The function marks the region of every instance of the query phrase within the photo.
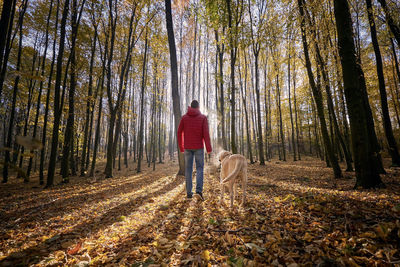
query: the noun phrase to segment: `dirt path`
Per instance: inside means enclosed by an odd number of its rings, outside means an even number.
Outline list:
[[[217,174],[206,175],[204,185],[204,202],[185,199],[184,177],[173,177],[176,167],[173,163],[157,165],[156,172],[146,168],[139,176],[132,169],[117,173],[116,178],[95,180],[74,177],[70,185],[63,185],[47,190],[32,188],[34,181],[27,186],[19,184],[1,185],[0,202],[0,266],[29,265],[75,265],[84,266],[89,263],[94,266],[115,265],[143,265],[156,264],[176,266],[187,265],[218,265],[247,266],[274,265],[291,266],[335,262],[339,265],[370,265],[374,264],[389,265],[399,261],[400,231],[400,183],[399,170],[389,169],[383,180],[388,185],[388,189],[353,191],[354,179],[351,174],[346,174],[347,178],[335,181],[331,178],[331,170],[324,167],[324,163],[310,158],[297,162],[269,162],[266,166],[250,165],[249,171],[248,204],[240,209],[236,200],[234,210],[218,204],[219,190]],[[224,202],[229,203],[227,194]]]

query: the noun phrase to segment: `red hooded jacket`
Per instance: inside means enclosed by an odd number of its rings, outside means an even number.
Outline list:
[[[203,141],[204,140],[207,152],[210,153],[212,150],[209,133],[208,122],[207,117],[200,112],[199,109],[188,107],[188,111],[181,119],[178,129],[178,141],[179,147],[181,152],[184,152],[184,149],[200,149],[204,148]]]

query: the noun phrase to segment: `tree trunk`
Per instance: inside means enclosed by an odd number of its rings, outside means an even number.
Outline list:
[[[398,93],[399,90],[400,92],[400,69],[399,65],[395,48],[395,45],[392,38],[390,38],[391,43],[391,47],[395,64],[395,66],[397,77],[398,84],[397,85],[398,88],[396,88]],[[400,44],[399,45],[400,47]]]
[[[219,93],[220,91],[219,98],[219,110],[221,121],[221,129],[222,145],[224,150],[228,149],[225,130],[225,115],[224,94],[223,83],[224,85],[223,78],[223,62],[224,48],[224,44],[219,44],[219,37],[218,32],[219,31],[215,30],[215,35],[217,46],[217,50],[219,66],[218,80],[220,85],[219,86]]]
[[[239,72],[240,86],[244,111],[245,115],[246,133],[246,137],[248,153],[250,160],[250,164],[254,164],[252,149],[251,142],[250,129],[249,122],[249,118],[246,100],[247,90],[247,65],[246,58],[245,56],[244,77],[244,82],[245,84],[243,89],[243,85],[240,67],[240,60],[239,63]]]
[[[229,34],[230,46],[230,76],[231,82],[230,86],[231,92],[231,100],[230,98],[231,106],[231,116],[230,120],[231,132],[231,150],[233,154],[237,154],[236,137],[236,130],[235,119],[236,121],[235,110],[235,71],[236,51],[237,53],[236,43],[234,40],[235,37],[234,34],[237,30],[237,24],[235,29],[232,24],[232,17],[231,2],[230,0],[226,0],[226,2],[228,13],[228,25],[230,30]]]
[[[114,19],[113,8],[113,1],[109,0],[109,17],[110,15],[109,24],[109,28],[111,32],[110,47],[107,64],[107,81],[106,90],[108,99],[108,103],[110,116],[108,128],[107,151],[106,156],[106,160],[105,175],[107,179],[113,177],[113,165],[112,167],[113,162],[114,148],[113,149],[114,141],[114,131],[115,121],[117,113],[117,107],[113,103],[112,84],[111,86],[112,74],[112,64],[114,52],[115,39],[116,31],[116,25],[118,16],[117,11]],[[116,11],[117,7],[117,2],[115,2],[114,6]]]
[[[76,56],[75,52],[77,31],[78,31],[78,20],[77,22],[78,13],[77,0],[72,0],[72,15],[71,22],[72,26],[71,39],[72,39],[71,46],[71,60],[70,79],[69,102],[68,116],[67,123],[65,131],[64,140],[63,152],[61,164],[61,174],[63,179],[63,183],[69,183],[69,168],[73,166],[69,166],[70,161],[71,161],[69,152],[73,151],[74,124],[75,118],[74,110],[75,104],[75,98],[74,100],[76,85]],[[71,157],[73,157],[73,153],[71,153]]]
[[[42,148],[40,156],[39,177],[40,185],[44,185],[44,166],[46,149],[47,133],[48,116],[49,112],[49,107],[51,88],[53,74],[54,70],[54,66],[56,57],[56,46],[57,34],[57,30],[56,30],[54,34],[54,39],[52,48],[53,52],[48,81],[46,99],[44,119],[44,122],[42,134]],[[59,0],[57,0],[55,29],[57,29],[58,26],[59,10]]]
[[[175,38],[174,35],[172,18],[171,5],[171,0],[165,0],[166,11],[166,22],[168,37],[169,48],[170,54],[171,80],[172,96],[174,116],[175,122],[175,134],[176,136],[180,118],[181,120],[180,99],[178,85],[177,61],[176,56]],[[183,155],[178,148],[179,170],[177,175],[184,175],[185,164]]]
[[[286,154],[285,137],[283,127],[282,113],[281,106],[281,95],[279,83],[279,74],[277,74],[276,77],[277,96],[278,103],[279,121],[280,132],[282,145],[283,161],[286,161]],[[279,71],[277,68],[277,73],[279,73]]]
[[[353,171],[351,155],[349,150],[345,143],[344,139],[340,131],[335,112],[330,85],[328,74],[326,69],[326,65],[322,58],[320,50],[316,40],[314,44],[316,52],[317,61],[321,70],[323,81],[325,85],[325,89],[327,97],[328,109],[331,116],[331,127],[333,126],[337,137],[345,155],[346,165],[347,166],[346,171]],[[331,134],[332,139],[334,134]],[[331,144],[334,144],[333,139]]]
[[[31,78],[30,79],[28,89],[28,99],[26,109],[26,115],[23,133],[23,136],[27,136],[29,122],[31,109],[32,107],[32,103],[33,93],[35,90],[36,81],[35,81]],[[33,60],[31,70],[31,77],[33,77],[34,75],[38,76],[40,62],[35,74],[35,70],[36,60],[41,56],[36,52],[35,51],[33,58]],[[25,147],[22,146],[20,155],[19,168],[22,169]],[[27,183],[29,182],[29,177],[26,173],[24,177],[24,182]],[[34,50],[37,51],[37,40],[36,38],[34,46]],[[20,175],[19,173],[17,177],[21,176]]]
[[[361,87],[359,78],[360,72],[357,66],[357,60],[355,54],[354,40],[350,10],[347,0],[334,0],[334,12],[336,20],[336,25],[338,36],[338,44],[343,72],[344,89],[347,102],[346,101],[349,114],[354,161],[356,173],[356,187],[361,186],[365,188],[369,188],[383,185],[379,175],[377,165],[373,157],[374,152],[371,145],[371,137],[369,132],[364,100],[364,94]]]
[[[86,107],[86,117],[84,129],[84,136],[82,152],[80,171],[80,176],[85,176],[87,166],[86,162],[87,156],[89,153],[88,139],[90,138],[89,133],[89,124],[92,120],[91,121],[92,116],[90,116],[91,112],[92,103],[95,101],[92,98],[93,76],[94,56],[95,58],[95,56],[97,40],[97,29],[95,26],[94,33],[94,37],[92,43],[91,57],[90,61],[89,70],[88,93]]]
[[[54,93],[54,113],[53,130],[51,142],[51,151],[48,172],[46,187],[50,187],[53,186],[56,163],[58,144],[59,130],[62,108],[60,105],[60,91],[62,75],[63,61],[64,50],[65,42],[66,29],[66,25],[69,9],[69,4],[70,0],[65,0],[62,16],[60,27],[60,37],[56,68],[56,77]]]
[[[12,0],[12,5],[11,12],[9,20],[9,26],[7,26],[7,27],[4,52],[0,53],[0,60],[2,61],[0,65],[0,98],[1,98],[3,86],[4,84],[8,61],[9,56],[12,45],[12,26],[13,24],[16,7],[16,0]],[[6,20],[7,15],[7,7],[4,11],[5,15],[4,19]]]
[[[12,30],[13,18],[13,6],[15,6],[15,0],[4,0],[3,3],[2,11],[0,21],[0,73],[1,71],[1,67],[3,64],[4,57],[5,53],[5,49],[7,41],[8,32]],[[2,90],[2,85],[1,83],[0,90],[0,98],[1,100]]]
[[[255,81],[256,101],[257,117],[258,137],[258,152],[260,163],[260,165],[265,165],[264,153],[263,136],[262,132],[261,115],[260,97],[259,80],[259,61],[258,63],[259,57],[259,50],[254,50],[255,68]]]
[[[295,65],[296,61],[295,59],[293,62],[293,76],[294,74],[293,81],[293,94],[295,119],[296,131],[296,140],[298,156],[298,160],[301,160],[300,147],[299,136],[298,115],[297,107],[296,88],[296,69]]]
[[[16,105],[17,95],[19,88],[20,75],[17,75],[14,81],[13,91],[12,98],[12,104],[10,114],[10,118],[8,128],[7,141],[4,147],[11,148],[13,133],[14,121]],[[27,0],[24,0],[23,7],[20,12],[19,17],[19,41],[17,57],[16,72],[19,72],[21,67],[22,48],[23,36],[23,19],[27,6]],[[2,182],[5,183],[8,181],[8,170],[10,162],[10,150],[5,150],[5,155],[3,171],[3,178]]]
[[[197,29],[198,25],[197,16],[197,10],[195,10],[195,20],[194,37],[193,44],[194,48],[193,52],[192,71],[192,87],[191,94],[192,100],[196,99],[195,92],[196,71],[196,60],[197,52],[196,54],[197,46]],[[198,59],[199,61],[201,60],[199,59]],[[200,102],[200,99],[199,100]]]
[[[392,159],[392,166],[400,166],[400,157],[397,146],[396,141],[394,136],[389,112],[387,100],[387,96],[382,63],[382,58],[377,37],[375,22],[373,15],[373,9],[371,0],[366,0],[367,10],[370,28],[372,42],[375,54],[377,72],[379,84],[379,88],[381,103],[383,124],[388,145],[390,154]],[[380,2],[384,2],[384,0],[380,0]]]
[[[53,8],[53,0],[51,0],[50,3],[49,12],[47,18],[46,25],[45,40],[43,58],[41,66],[41,76],[43,77],[45,73],[46,62],[46,58],[48,46],[49,32],[49,25],[52,12]],[[43,80],[40,81],[38,96],[37,101],[35,118],[33,132],[33,138],[35,138],[37,133],[37,128],[40,111],[41,102],[41,98],[43,89]],[[30,157],[27,172],[27,177],[29,177],[31,172],[33,161],[33,157]],[[30,152],[33,153],[33,151]]]
[[[291,126],[291,137],[293,152],[293,160],[295,161],[297,160],[296,156],[297,152],[296,151],[295,134],[294,127],[293,116],[291,100],[291,88],[290,83],[291,85],[290,76],[290,71],[291,73],[290,66],[290,61],[291,57],[290,50],[290,44],[288,44],[288,93],[289,107]],[[290,38],[288,38],[288,43],[290,40]]]
[[[335,178],[339,178],[342,177],[341,170],[336,157],[334,153],[332,145],[330,141],[325,119],[323,103],[321,91],[317,87],[315,83],[308,51],[308,46],[306,38],[305,25],[304,4],[304,0],[298,0],[299,9],[301,18],[301,25],[302,39],[307,70],[309,81],[313,94],[316,105],[318,116],[320,121],[321,131],[327,153],[329,158],[329,162],[330,162],[333,168]]]
[[[95,166],[96,162],[97,156],[98,147],[100,139],[100,133],[101,119],[102,113],[104,85],[105,71],[105,65],[107,54],[107,44],[105,48],[105,54],[103,59],[102,68],[101,85],[101,89],[99,99],[99,106],[95,136],[94,143],[93,154],[89,176],[89,177],[93,177],[94,175]],[[106,45],[108,42],[106,40]]]
[[[147,31],[146,33],[144,51],[144,55],[142,69],[142,81],[141,88],[140,109],[140,125],[138,139],[138,143],[139,147],[138,152],[138,156],[137,173],[141,172],[141,162],[143,157],[143,153],[144,131],[144,93],[146,85],[146,74],[147,56],[148,44]]]

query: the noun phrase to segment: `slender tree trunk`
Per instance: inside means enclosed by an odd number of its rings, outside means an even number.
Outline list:
[[[46,62],[46,58],[48,46],[49,34],[49,27],[50,19],[52,14],[53,6],[53,0],[51,0],[50,3],[49,12],[47,17],[46,26],[45,40],[43,58],[41,66],[41,76],[43,77],[45,73]],[[38,96],[37,101],[35,118],[33,132],[33,138],[35,138],[37,133],[37,128],[40,111],[41,102],[41,98],[43,89],[43,80],[40,81]],[[31,172],[33,161],[33,157],[30,157],[27,172],[27,177],[29,177]],[[30,152],[33,153],[33,151]]]
[[[178,84],[177,62],[176,55],[175,39],[174,35],[172,18],[171,5],[171,0],[165,0],[166,12],[166,22],[168,38],[169,47],[170,55],[171,79],[172,96],[174,116],[175,122],[174,120],[175,126],[175,136],[177,133],[178,126],[181,118],[180,102],[180,98]],[[185,164],[183,155],[178,148],[179,170],[177,175],[184,175]]]
[[[138,151],[138,156],[137,173],[141,172],[141,162],[143,157],[143,153],[144,131],[144,95],[146,84],[145,86],[146,80],[146,76],[147,54],[148,46],[147,31],[146,33],[144,51],[144,55],[142,69],[142,81],[141,88],[140,109],[140,125],[138,139],[139,150]]]
[[[337,137],[345,155],[346,165],[347,166],[346,171],[353,171],[351,155],[349,150],[345,143],[344,139],[340,131],[335,112],[334,104],[333,103],[329,77],[326,68],[326,64],[322,58],[320,50],[316,40],[314,44],[316,52],[316,56],[319,67],[321,71],[327,97],[328,109],[330,114],[331,122],[330,126],[333,127]],[[332,139],[332,144],[334,144],[334,140],[333,129],[331,135]]]
[[[225,114],[224,93],[224,89],[223,72],[223,62],[224,48],[224,44],[219,44],[219,37],[218,32],[219,31],[215,30],[215,36],[217,44],[217,50],[219,66],[218,81],[219,79],[219,93],[220,91],[219,98],[219,110],[221,121],[221,133],[223,149],[227,151],[228,147],[226,138],[225,125]]]
[[[11,148],[12,139],[13,135],[14,122],[16,105],[17,95],[19,88],[20,75],[17,75],[14,81],[11,110],[10,113],[10,118],[8,127],[7,140],[5,147]],[[17,58],[16,71],[19,72],[21,67],[22,48],[23,36],[23,20],[24,14],[26,10],[28,0],[24,0],[22,10],[20,11],[19,18],[19,43],[18,47]],[[5,156],[3,170],[3,178],[2,182],[5,183],[8,181],[8,177],[9,173],[8,172],[10,161],[10,152],[7,148],[5,151]]]
[[[102,73],[100,87],[101,87],[99,99],[99,107],[95,135],[93,153],[90,172],[88,177],[93,177],[96,163],[98,147],[100,139],[100,134],[101,120],[102,114],[103,100],[104,84],[105,72],[106,64],[105,64],[107,56],[107,49],[108,51],[107,45],[108,41],[106,40],[105,54],[103,59],[102,68]]]
[[[90,139],[89,132],[89,125],[92,121],[93,116],[90,116],[91,112],[92,112],[91,108],[94,101],[92,97],[93,77],[93,73],[94,59],[96,50],[97,38],[97,29],[95,26],[94,33],[94,38],[93,36],[91,55],[89,70],[88,95],[88,99],[86,105],[86,117],[84,129],[84,136],[82,152],[80,171],[80,176],[85,176],[87,166],[86,162],[87,158],[87,156],[89,153],[88,139]]]
[[[40,185],[44,185],[44,165],[46,154],[47,129],[49,109],[49,106],[51,90],[52,79],[53,75],[56,56],[56,46],[57,34],[57,30],[55,30],[54,36],[54,40],[52,48],[53,52],[48,81],[46,99],[44,119],[44,122],[42,134],[42,148],[40,156],[39,177]],[[57,0],[55,29],[57,29],[58,25],[59,9],[60,2]]]
[[[12,44],[14,37],[12,37],[12,26],[13,24],[16,7],[16,0],[12,0],[12,5],[11,12],[9,20],[9,26],[7,26],[6,36],[5,42],[5,46],[4,51],[0,53],[0,59],[2,64],[0,64],[0,98],[1,100],[2,91],[5,79],[7,69],[8,61],[8,60],[12,46]],[[3,9],[5,13],[4,21],[5,20],[7,20],[7,6],[5,10]],[[5,0],[8,1],[10,0]]]
[[[122,137],[118,138],[119,142],[117,143],[119,143],[118,154],[118,169],[120,172],[121,168],[121,156],[122,152],[121,154],[122,148]],[[121,135],[121,134],[122,133],[118,134]]]
[[[293,116],[291,100],[291,92],[290,83],[291,85],[290,76],[291,71],[290,68],[290,61],[291,57],[290,50],[290,44],[288,44],[288,93],[289,107],[291,126],[291,138],[293,150],[293,160],[295,161],[297,160],[296,156],[297,152],[296,151],[295,134],[294,127]],[[288,43],[290,41],[289,37],[288,39]]]
[[[28,97],[26,109],[26,114],[23,132],[23,136],[27,136],[29,122],[31,109],[32,107],[32,102],[33,94],[35,90],[36,81],[35,81],[31,78],[30,79],[28,87]],[[41,57],[39,56],[37,52],[35,52],[33,57],[30,76],[32,77],[36,75],[37,76],[38,76],[39,70],[39,65],[35,72],[36,60]],[[18,168],[22,169],[25,148],[23,145],[21,148],[19,163]],[[24,177],[24,182],[27,183],[29,182],[29,176],[25,174]],[[37,36],[36,39],[34,43],[34,51],[37,51]],[[21,175],[19,174],[16,176],[18,177]]]
[[[260,165],[265,165],[264,153],[263,136],[262,132],[261,113],[260,99],[259,78],[259,50],[253,50],[254,54],[255,64],[255,82],[256,100],[257,118],[258,138],[258,152],[260,163]]]
[[[285,137],[283,127],[282,113],[281,106],[281,95],[279,83],[279,74],[277,74],[276,77],[277,96],[278,102],[279,121],[280,132],[282,145],[283,161],[286,161],[286,152]],[[277,73],[279,73],[278,70],[277,68]]]
[[[111,32],[110,47],[110,51],[108,56],[107,67],[107,82],[106,89],[108,100],[109,111],[110,115],[108,129],[107,149],[106,158],[106,164],[105,171],[106,178],[109,178],[113,177],[113,163],[114,147],[113,149],[114,141],[114,129],[117,112],[117,107],[113,103],[112,84],[111,86],[112,74],[112,64],[114,52],[115,39],[116,31],[116,25],[118,16],[117,12],[113,15],[113,1],[109,0],[109,14],[110,18],[109,21],[110,26],[109,28]],[[117,2],[116,1],[114,5],[116,10],[117,8]]]
[[[163,147],[161,138],[163,132],[164,132],[162,128],[162,104],[164,100],[165,85],[165,81],[164,79],[162,86],[163,89],[162,89],[159,101],[158,112],[159,116],[158,121],[158,145],[159,159],[159,163],[163,163],[162,161],[162,157],[163,153],[162,152],[162,148],[165,147],[165,141]]]
[[[240,68],[240,61],[239,63],[239,69],[240,85],[241,93],[242,97],[243,107],[245,115],[246,131],[247,148],[248,150],[250,161],[251,164],[254,164],[252,149],[251,143],[251,139],[249,127],[249,118],[247,106],[246,101],[247,88],[246,84],[247,78],[247,66],[245,62],[245,70],[244,68],[245,76],[244,81],[245,85],[243,89],[243,85],[242,78]]]
[[[4,0],[3,3],[1,16],[0,21],[0,74],[1,72],[1,66],[3,66],[3,62],[5,58],[5,51],[7,40],[8,32],[11,32],[13,23],[13,11],[15,4],[15,0]],[[1,100],[2,91],[3,83],[1,83],[0,86],[0,98]]]
[[[397,121],[398,125],[398,128],[400,128],[400,116],[399,112],[400,106],[400,73],[398,73],[398,79],[396,79],[396,75],[395,72],[398,71],[398,67],[396,71],[395,69],[396,67],[393,61],[392,62],[393,82],[393,86],[390,86],[390,90],[392,101],[396,114]],[[394,52],[393,56],[396,57],[396,54],[394,50],[392,51]],[[397,61],[397,57],[393,60]]]
[[[305,27],[304,2],[303,0],[298,0],[299,9],[301,18],[301,25],[302,39],[307,70],[309,81],[313,94],[316,105],[318,116],[320,121],[321,131],[329,160],[333,168],[335,178],[339,178],[342,177],[341,170],[336,157],[334,153],[332,145],[330,141],[325,119],[323,104],[322,96],[321,92],[317,87],[314,80],[314,76],[312,72],[311,64],[309,56],[308,47],[306,36]]]
[[[75,116],[74,112],[75,102],[76,76],[76,54],[75,50],[78,25],[77,16],[78,18],[78,11],[77,0],[72,0],[72,20],[71,18],[72,29],[71,40],[72,38],[71,49],[71,59],[70,80],[69,101],[68,116],[64,139],[63,154],[61,164],[61,174],[63,179],[63,183],[69,183],[69,170],[71,166],[69,164],[71,160],[69,156],[73,157],[73,153],[69,154],[73,149],[73,143]]]
[[[269,151],[268,132],[269,124],[270,123],[269,116],[268,104],[267,100],[270,88],[267,85],[267,75],[268,77],[267,70],[267,63],[265,63],[264,70],[264,90],[265,88],[264,95],[264,100],[265,120],[265,150],[264,152],[265,156],[265,160],[267,160],[267,162],[270,158],[268,151]]]
[[[394,42],[392,38],[390,38],[391,43],[391,47],[395,64],[395,66],[397,77],[398,84],[396,85],[397,89],[397,92],[400,91],[400,69],[397,56]],[[399,45],[400,47],[400,44]]]
[[[375,54],[377,72],[379,84],[379,88],[381,103],[383,122],[383,124],[390,154],[392,159],[392,166],[400,166],[400,157],[397,146],[396,141],[394,136],[389,112],[387,100],[387,96],[382,63],[382,58],[377,37],[375,22],[373,15],[373,9],[371,0],[366,0],[367,10],[370,28],[372,42]],[[384,0],[380,0],[380,2],[384,2]]]
[[[298,156],[298,160],[301,160],[300,147],[299,137],[299,133],[298,116],[299,118],[297,107],[296,88],[296,64],[295,66],[296,60],[294,60],[293,63],[293,76],[294,74],[293,81],[293,94],[295,119],[296,131],[296,140]]]
[[[230,30],[229,34],[230,46],[230,76],[231,82],[230,86],[231,92],[231,100],[230,98],[231,106],[231,115],[230,119],[231,133],[231,150],[233,154],[237,154],[236,137],[236,130],[235,119],[236,121],[235,111],[236,107],[235,106],[236,102],[235,95],[235,64],[237,51],[236,42],[233,38],[236,38],[237,25],[233,26],[232,23],[233,17],[232,19],[231,0],[226,0],[226,2],[228,13],[228,25]],[[236,14],[237,16],[240,14]]]
[[[193,101],[196,97],[195,94],[195,90],[196,72],[196,60],[197,52],[196,54],[197,46],[197,29],[198,25],[197,16],[197,10],[195,10],[195,26],[194,30],[193,51],[192,71],[191,75],[192,75],[192,90],[191,96]],[[200,59],[199,60],[200,62]]]
[[[56,68],[56,77],[54,95],[54,113],[53,130],[51,142],[51,151],[48,172],[46,188],[53,186],[56,163],[58,145],[59,129],[62,110],[62,106],[60,104],[60,91],[62,75],[63,59],[65,42],[66,28],[67,16],[68,16],[70,0],[65,0],[62,16],[60,27],[60,37]]]

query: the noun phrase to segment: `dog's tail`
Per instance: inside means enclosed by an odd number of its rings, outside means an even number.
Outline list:
[[[241,169],[243,164],[242,165],[242,161],[237,161],[234,169],[222,182],[223,183],[225,183],[231,180],[236,177],[239,173]]]

